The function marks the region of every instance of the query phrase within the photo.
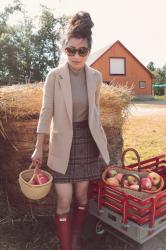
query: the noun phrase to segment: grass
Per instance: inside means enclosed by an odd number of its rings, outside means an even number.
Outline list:
[[[134,148],[138,151],[140,155],[142,160],[145,159],[162,154],[166,154],[166,131],[165,127],[166,121],[166,117],[164,113],[159,111],[158,113],[154,114],[138,116],[130,116],[126,122],[124,126],[123,134],[124,142],[124,149],[130,147]],[[129,162],[133,162],[136,158],[133,154],[127,154],[125,158],[129,160]],[[150,105],[149,106],[148,108],[155,107]],[[166,108],[166,106],[162,108]]]
[[[155,98],[153,99],[158,100],[166,100],[166,95],[158,96],[157,95],[153,97]]]

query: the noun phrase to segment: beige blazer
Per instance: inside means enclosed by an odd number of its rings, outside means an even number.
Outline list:
[[[65,174],[68,164],[69,159],[73,133],[72,118],[72,97],[68,63],[64,65],[51,70],[48,74],[44,85],[42,105],[39,118],[37,129],[37,133],[49,134],[49,146],[48,159],[47,163],[50,168],[60,173]],[[89,114],[88,121],[90,130],[93,137],[98,147],[103,158],[108,166],[110,160],[108,151],[107,146],[107,139],[104,131],[100,121],[99,100],[99,96],[100,88],[102,81],[101,73],[85,65],[89,105]]]

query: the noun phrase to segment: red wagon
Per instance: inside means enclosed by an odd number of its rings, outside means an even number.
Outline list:
[[[93,215],[99,219],[100,228],[101,230],[101,225],[109,231],[109,226],[117,230],[130,238],[135,241],[141,244],[145,242],[166,228],[166,159],[165,155],[160,155],[140,162],[140,158],[137,152],[133,149],[127,149],[123,154],[122,158],[122,162],[124,162],[125,153],[131,150],[135,152],[137,156],[138,162],[134,164],[127,166],[127,169],[135,170],[139,168],[139,167],[143,170],[149,169],[159,174],[163,177],[165,183],[164,187],[161,191],[152,194],[148,193],[144,193],[136,191],[132,191],[119,188],[113,187],[104,183],[102,180],[92,183],[90,190],[90,205],[89,212]]]

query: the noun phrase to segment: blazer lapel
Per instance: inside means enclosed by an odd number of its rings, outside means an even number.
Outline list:
[[[70,121],[72,122],[72,95],[71,88],[70,77],[69,73],[68,64],[66,63],[65,65],[60,68],[59,69],[59,81],[63,94],[66,106],[67,112],[69,116]]]
[[[85,67],[86,73],[87,89],[88,93],[89,107],[89,120],[90,122],[93,115],[94,106],[95,102],[95,97],[96,85],[96,81],[95,72],[93,72],[86,64]]]

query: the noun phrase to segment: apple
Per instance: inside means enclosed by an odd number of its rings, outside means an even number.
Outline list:
[[[129,183],[128,180],[124,180],[124,187],[128,188],[129,187]]]
[[[38,185],[39,184],[44,184],[48,182],[49,180],[49,178],[45,175],[41,173],[37,173],[39,174],[36,174],[36,178],[35,179]]]
[[[137,184],[132,184],[134,185],[129,185],[131,186],[127,187],[133,190],[138,191],[139,189],[139,185]]]
[[[139,175],[134,174],[135,175],[128,176],[128,179],[129,185],[135,185],[136,184],[137,185],[139,181],[137,180],[141,178],[138,176]]]
[[[116,187],[120,186],[119,181],[114,177],[110,177],[106,179],[106,184]]]
[[[113,169],[109,169],[107,172],[107,177],[114,177],[117,173],[117,171]]]
[[[123,175],[122,173],[119,173],[115,175],[115,178],[120,182],[121,182]]]
[[[150,190],[152,187],[152,183],[150,178],[146,177],[144,178],[142,178],[140,182],[141,184],[141,188],[146,190]]]
[[[31,182],[32,185],[37,185],[37,183],[35,179],[32,179]]]
[[[156,174],[158,173],[152,172],[148,174],[148,176],[150,179],[152,183],[152,185],[157,186],[160,182],[161,178],[160,175]]]

